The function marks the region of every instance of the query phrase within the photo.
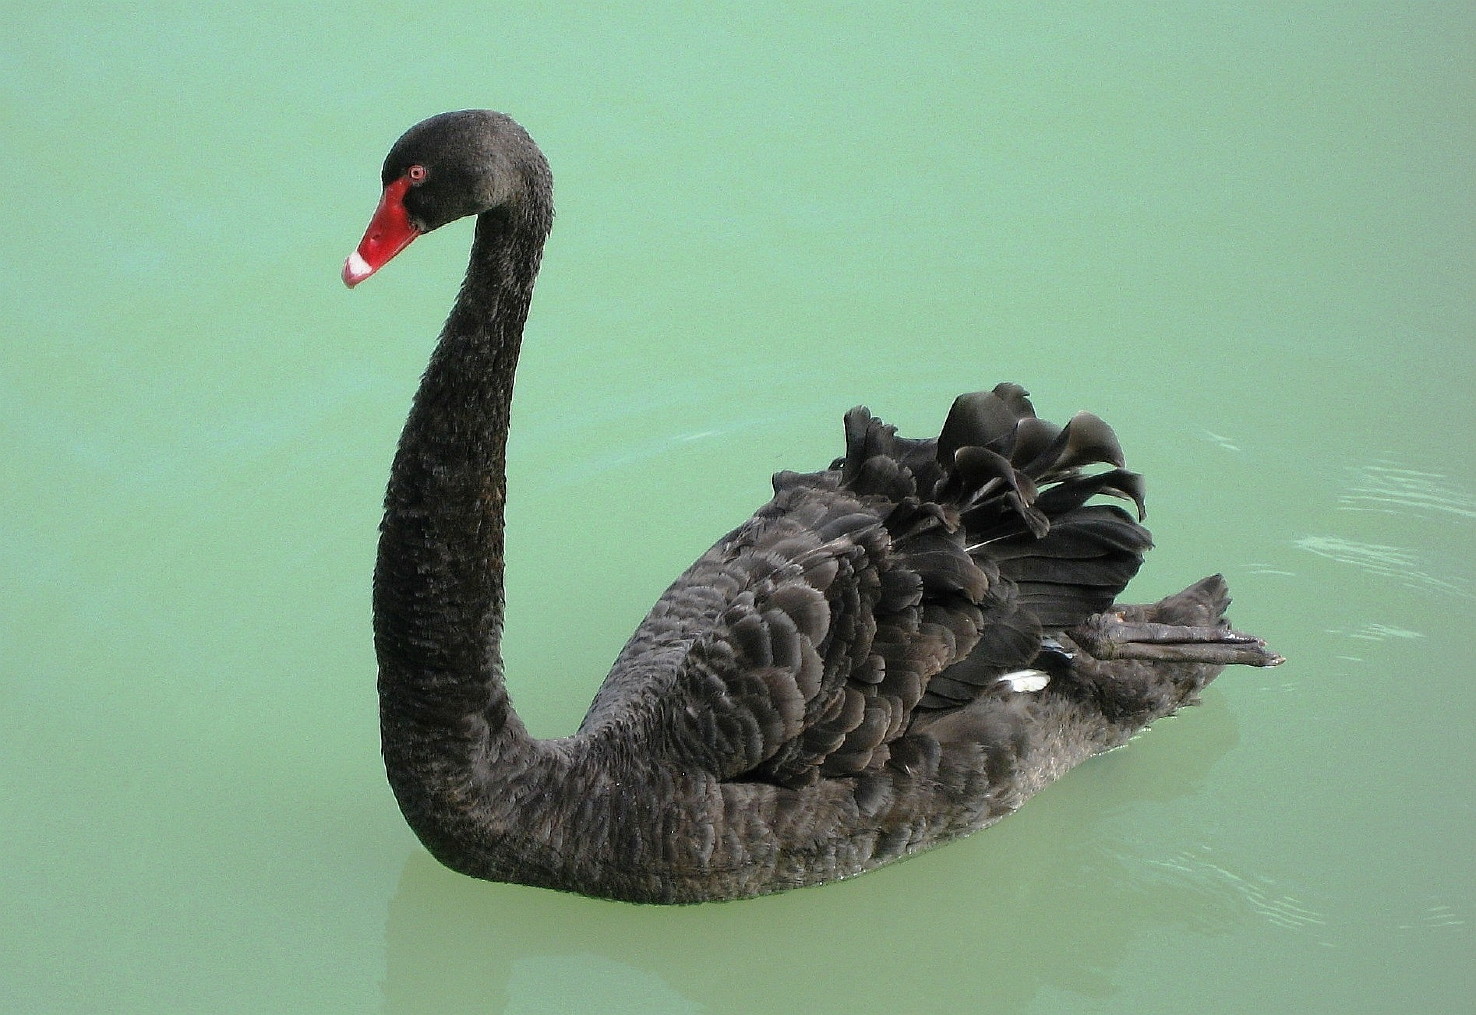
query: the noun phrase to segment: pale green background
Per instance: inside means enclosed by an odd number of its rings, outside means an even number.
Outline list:
[[[1472,607],[1475,508],[1476,9],[1467,3],[991,4],[424,3],[9,5],[0,39],[4,189],[0,279],[0,1009],[21,1012],[1446,1012],[1469,1005],[1473,975]],[[1237,596],[1235,618],[1291,658],[1281,670],[1229,673],[1200,708],[1085,766],[996,829],[862,880],[755,902],[672,910],[614,905],[459,878],[427,859],[396,813],[378,761],[368,591],[382,478],[411,392],[465,260],[465,224],[427,238],[352,295],[336,279],[376,200],[379,160],[399,131],[426,114],[474,104],[509,110],[539,138],[555,167],[560,211],[529,331],[512,434],[508,657],[516,701],[537,733],[570,731],[627,632],[684,563],[764,499],[771,470],[821,466],[840,449],[840,413],[861,399],[911,433],[934,431],[955,392],[1019,379],[1050,417],[1089,407],[1109,419],[1147,481],[1157,548],[1134,591],[1152,598],[1223,568]]]

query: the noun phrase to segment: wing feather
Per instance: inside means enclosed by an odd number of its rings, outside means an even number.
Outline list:
[[[1112,428],[1095,416],[1080,412],[1062,427],[1037,418],[1024,388],[1004,385],[957,399],[937,440],[910,441],[860,407],[845,415],[846,454],[820,473],[777,473],[774,500],[709,551],[669,590],[627,646],[586,720],[586,728],[631,712],[612,703],[642,697],[651,716],[650,730],[674,765],[700,765],[722,778],[800,787],[819,779],[854,777],[888,764],[904,772],[921,772],[937,762],[924,734],[908,735],[919,715],[939,716],[999,690],[999,676],[1026,667],[1042,650],[1042,638],[1105,608],[1136,571],[1149,544],[1148,534],[1125,510],[1087,502],[1101,494],[1143,504],[1141,479],[1126,469]]]

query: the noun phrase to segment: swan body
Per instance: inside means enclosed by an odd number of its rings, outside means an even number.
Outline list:
[[[424,232],[473,214],[477,223],[468,271],[417,393],[392,467],[373,588],[383,756],[402,814],[429,850],[446,865],[471,876],[650,903],[744,898],[851,876],[993,823],[1074,765],[1188,703],[1227,664],[1275,665],[1281,658],[1226,623],[1227,589],[1217,575],[1149,607],[1114,605],[1151,542],[1142,526],[1142,479],[1126,469],[1113,430],[1086,412],[1059,427],[1037,417],[1024,389],[1010,383],[956,399],[937,439],[907,440],[861,407],[845,415],[844,453],[825,469],[774,476],[774,498],[700,557],[665,593],[626,644],[574,736],[544,741],[529,736],[508,700],[501,659],[505,453],[514,371],[542,248],[552,221],[552,178],[537,145],[509,117],[474,109],[432,117],[410,129],[385,158],[382,201],[343,278],[355,286]]]

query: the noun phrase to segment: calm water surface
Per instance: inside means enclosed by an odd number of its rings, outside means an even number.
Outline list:
[[[0,41],[9,213],[0,241],[0,428],[6,460],[0,507],[0,988],[8,1011],[758,1012],[1388,1012],[1461,1010],[1473,994],[1472,675],[1464,637],[1476,598],[1473,305],[1476,13],[1458,3],[937,5],[889,14],[860,5],[752,3],[693,15],[690,6],[431,3],[408,5],[77,5],[32,11]],[[397,815],[378,762],[368,592],[381,485],[411,391],[464,263],[469,226],[438,232],[352,295],[336,279],[376,200],[379,159],[400,130],[428,113],[475,104],[511,111],[542,141],[557,175],[560,211],[527,341],[511,451],[509,670],[519,709],[542,736],[571,731],[622,639],[680,567],[764,499],[771,470],[824,464],[840,446],[840,413],[860,399],[911,433],[934,432],[954,393],[1015,378],[1056,418],[1088,406],[1112,422],[1148,483],[1157,548],[1134,591],[1154,598],[1219,568],[1237,593],[1236,618],[1291,658],[1282,669],[1228,674],[1196,709],[1077,771],[996,829],[858,881],[755,902],[674,910],[637,908],[461,879],[430,862]]]

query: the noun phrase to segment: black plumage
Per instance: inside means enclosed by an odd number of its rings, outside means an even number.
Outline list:
[[[529,737],[507,699],[500,656],[505,448],[514,369],[540,255],[552,218],[550,174],[540,152],[519,126],[498,113],[468,111],[435,117],[406,132],[384,163],[385,199],[344,279],[358,283],[417,235],[465,214],[478,215],[470,268],[417,395],[392,471],[374,582],[384,758],[404,816],[436,857],[466,874],[638,901],[671,902],[745,897],[845,877],[990,824],[1083,758],[1121,743],[1146,724],[1190,701],[1225,663],[1273,665],[1281,659],[1224,622],[1225,586],[1216,576],[1149,608],[1113,605],[1148,550],[1141,477],[1127,470],[1115,433],[1097,417],[1081,412],[1061,427],[1038,418],[1024,388],[1009,383],[956,399],[936,440],[907,440],[862,407],[844,416],[844,454],[823,470],[776,474],[773,499],[701,557],[669,588],[625,646],[575,736],[545,742]]]

